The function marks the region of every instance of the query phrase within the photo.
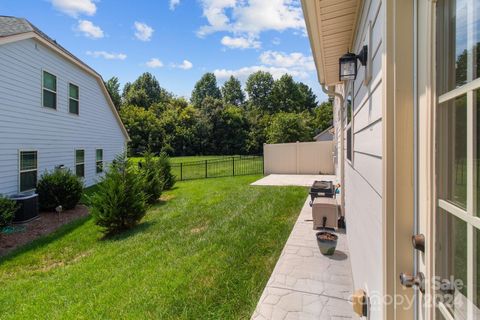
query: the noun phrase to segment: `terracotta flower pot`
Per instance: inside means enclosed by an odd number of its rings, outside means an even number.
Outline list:
[[[320,250],[323,255],[333,255],[336,249],[338,238],[338,236],[330,232],[325,231],[321,231],[321,232],[316,233],[317,242],[319,246]]]

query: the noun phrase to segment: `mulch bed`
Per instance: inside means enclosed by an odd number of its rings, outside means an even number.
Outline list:
[[[13,227],[21,229],[25,228],[25,230],[20,232],[16,232],[8,234],[4,233],[0,233],[0,256],[3,256],[15,249],[28,243],[42,236],[47,235],[53,232],[63,225],[79,218],[87,216],[89,213],[87,207],[83,205],[78,205],[75,209],[62,212],[60,216],[54,212],[42,212],[37,219],[20,225],[16,225]]]

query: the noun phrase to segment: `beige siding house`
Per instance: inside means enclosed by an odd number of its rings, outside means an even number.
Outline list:
[[[480,251],[477,244],[480,240],[480,221],[478,208],[478,137],[477,111],[480,107],[480,46],[480,0],[301,0],[320,85],[334,101],[335,162],[336,174],[342,185],[341,204],[346,216],[348,241],[355,289],[362,289],[367,296],[368,319],[480,319]],[[356,63],[349,81],[339,76],[350,70],[341,68],[340,59],[342,57]],[[347,53],[357,55],[353,60]]]

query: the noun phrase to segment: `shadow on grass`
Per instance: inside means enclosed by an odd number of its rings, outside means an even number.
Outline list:
[[[92,218],[90,215],[85,217],[79,218],[62,226],[56,230],[52,233],[41,237],[34,240],[33,241],[13,250],[13,251],[4,256],[0,256],[0,265],[6,262],[14,259],[18,256],[27,252],[38,249],[60,239],[65,236],[72,232],[83,225]]]
[[[155,224],[154,222],[150,221],[144,221],[130,229],[128,229],[115,233],[110,234],[106,234],[99,239],[102,241],[121,241],[133,236],[139,233],[143,232]]]

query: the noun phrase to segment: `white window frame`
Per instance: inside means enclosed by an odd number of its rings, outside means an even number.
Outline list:
[[[33,191],[37,188],[34,188],[26,190],[21,191],[21,174],[23,173],[36,171],[37,180],[38,182],[38,150],[32,149],[19,149],[18,152],[18,187],[17,189],[19,193],[24,193],[32,191]],[[21,167],[21,154],[25,152],[36,152],[36,168],[34,169],[22,170]]]
[[[102,148],[99,148],[95,149],[95,171],[97,175],[102,174],[104,171],[104,149]],[[97,160],[97,151],[100,150],[102,151],[102,159],[100,161]],[[102,166],[102,169],[99,173],[97,167],[99,162],[100,162],[101,162]]]
[[[80,148],[74,150],[74,158],[75,174],[76,176],[81,178],[85,178],[86,172],[86,167],[85,163],[86,153],[85,149]],[[83,151],[83,162],[78,162],[77,164],[77,159],[76,155],[77,151]],[[77,166],[79,165],[83,165],[83,176],[78,176],[77,170]]]
[[[58,110],[58,76],[54,73],[50,72],[49,70],[43,69],[42,68],[41,83],[41,104],[42,108],[52,110]],[[44,73],[46,72],[56,77],[56,91],[54,91],[44,87]],[[44,90],[46,90],[50,92],[55,93],[55,108],[47,107],[44,104]]]
[[[68,82],[67,94],[68,98],[68,110],[69,114],[79,116],[80,114],[80,87],[79,85],[75,83],[70,81],[71,82]],[[76,86],[78,90],[78,99],[72,98],[70,95],[70,85]],[[70,107],[70,100],[72,100],[77,101],[78,105],[78,113],[75,113],[71,112]]]

